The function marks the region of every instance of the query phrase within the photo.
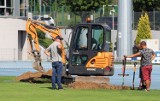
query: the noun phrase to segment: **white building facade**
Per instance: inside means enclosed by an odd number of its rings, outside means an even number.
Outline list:
[[[0,18],[0,28],[1,30],[0,37],[1,35],[0,40],[0,60],[26,60],[27,58],[27,50],[26,50],[28,46],[27,45],[27,35],[25,29],[25,25],[26,21],[25,20],[10,18]]]
[[[6,61],[10,60],[12,61],[23,60],[27,60],[29,59],[28,54],[29,54],[28,50],[27,50],[29,46],[28,44],[26,30],[25,28],[26,20],[23,19],[26,18],[27,14],[26,5],[28,4],[28,0],[0,0],[0,61]]]

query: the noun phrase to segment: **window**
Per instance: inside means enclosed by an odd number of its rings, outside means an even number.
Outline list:
[[[4,15],[5,9],[4,8],[0,8],[0,15]]]
[[[105,49],[106,51],[110,51],[111,38],[111,31],[106,31],[106,36]]]
[[[8,16],[13,14],[13,0],[0,0],[0,15],[4,16]]]
[[[5,6],[5,1],[4,0],[0,0],[0,6]]]
[[[13,0],[6,0],[6,7],[12,7],[13,3]]]
[[[111,31],[106,31],[106,41],[111,42]]]
[[[25,0],[20,0],[20,16],[26,16],[27,14],[26,15],[27,11],[27,1]]]
[[[104,37],[104,30],[102,26],[99,26],[95,25],[97,26],[92,26],[92,40],[91,38],[92,48],[94,50],[101,50],[103,45]]]
[[[72,63],[71,61],[72,65],[79,65],[83,66],[86,65],[88,59],[87,55],[73,55],[72,59]]]
[[[77,33],[74,40],[75,40],[75,42],[76,48],[75,46],[76,50],[87,49],[88,47],[88,38],[87,40],[88,34],[87,35],[88,31],[88,28],[86,27],[80,26],[82,27],[79,27],[76,33]]]

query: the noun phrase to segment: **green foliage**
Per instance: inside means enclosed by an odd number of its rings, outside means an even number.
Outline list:
[[[45,33],[38,29],[35,30],[37,30],[38,38],[45,39]]]
[[[65,11],[70,11],[76,13],[78,11],[89,11],[96,10],[100,8],[102,8],[103,5],[113,4],[117,4],[118,1],[116,0],[40,0],[42,1],[41,5],[42,3],[42,6],[51,6],[53,12],[54,11],[60,11],[61,7],[64,6],[65,6]],[[34,9],[34,8],[39,11],[39,0],[29,0],[29,7],[30,11]],[[108,8],[108,6],[105,7]]]
[[[110,46],[110,47],[109,51],[112,52],[113,50],[113,43],[111,41]]]
[[[72,26],[73,26],[80,23],[81,19],[80,17],[75,15],[76,17],[76,22],[75,20],[75,16],[74,19],[69,19],[71,20],[67,22],[69,23],[65,22],[68,23],[65,25]]]
[[[67,6],[69,6],[67,7],[71,10],[70,11],[77,15],[80,15],[81,17],[82,22],[85,22],[85,19],[89,16],[91,11],[95,11],[99,9],[100,7],[101,9],[103,5],[108,5],[108,0],[63,0],[63,3]],[[87,12],[88,11],[90,12]]]
[[[45,37],[45,33],[38,29],[36,29],[37,31],[39,44],[46,48],[53,42],[52,39],[47,38]]]
[[[101,34],[98,41],[99,41],[100,44],[103,44],[103,40],[104,42],[103,37],[103,33],[101,33]],[[109,51],[112,52],[113,50],[113,43],[111,41],[110,44]]]
[[[100,44],[103,44],[103,34],[102,32],[98,40]]]
[[[90,11],[95,10],[103,6],[104,5],[108,5],[108,0],[64,0],[64,3],[68,6],[70,6],[68,7],[72,10],[70,11],[77,13],[75,12],[81,11],[79,12],[86,11]]]
[[[160,0],[133,0],[133,3],[134,11],[139,11],[137,12],[144,11],[153,11],[155,9],[156,10],[160,10]]]
[[[152,38],[151,34],[151,30],[149,20],[148,14],[147,13],[143,13],[145,14],[142,14],[139,20],[138,26],[138,30],[135,42],[136,46],[137,45],[140,43],[141,39],[151,39]]]
[[[36,14],[37,11],[39,14],[40,11],[39,6],[39,2],[36,0],[29,0],[29,5],[28,9],[29,7],[29,12],[33,12],[33,14]]]
[[[46,48],[53,42],[51,39],[47,38],[43,39],[39,38],[39,41],[40,45],[41,45]]]

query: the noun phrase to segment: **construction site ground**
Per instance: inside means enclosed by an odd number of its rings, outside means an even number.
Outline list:
[[[75,76],[74,79],[70,80],[69,83],[64,82],[64,85],[65,83],[67,87],[74,89],[113,89],[111,90],[117,89],[115,90],[120,89],[128,89],[132,88],[128,86],[117,85],[119,86],[110,84],[110,79],[104,76]],[[28,72],[24,73],[21,75],[16,77],[16,80],[19,81],[34,83],[51,83],[51,80],[52,70],[48,70],[47,72]],[[68,81],[71,78],[67,78]]]

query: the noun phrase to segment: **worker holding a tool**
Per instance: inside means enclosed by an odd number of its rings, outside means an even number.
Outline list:
[[[141,56],[142,71],[142,75],[144,82],[146,86],[146,89],[144,90],[149,91],[151,83],[151,79],[152,65],[152,61],[155,57],[156,56],[153,50],[149,48],[148,49],[145,41],[142,41],[140,44],[140,49],[141,47],[140,51],[134,54],[127,56],[126,55],[123,57],[128,58],[129,58]]]

